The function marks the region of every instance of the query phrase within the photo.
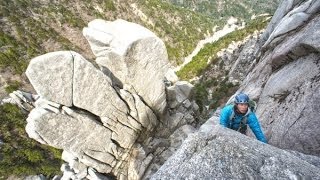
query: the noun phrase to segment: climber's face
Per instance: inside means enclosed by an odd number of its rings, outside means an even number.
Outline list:
[[[238,103],[237,106],[237,110],[238,108],[239,112],[243,114],[247,112],[248,108],[248,104],[246,103]]]

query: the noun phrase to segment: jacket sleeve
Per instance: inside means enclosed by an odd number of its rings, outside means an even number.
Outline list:
[[[258,140],[262,142],[267,143],[267,141],[263,133],[258,120],[255,114],[253,113],[251,113],[248,118],[248,124],[251,129],[255,135]]]
[[[228,127],[229,119],[230,114],[231,116],[230,108],[232,111],[232,108],[228,106],[226,106],[221,110],[220,117],[220,125],[222,125],[224,127]]]

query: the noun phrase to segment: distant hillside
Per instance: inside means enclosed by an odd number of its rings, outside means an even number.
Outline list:
[[[253,0],[249,1],[245,0],[213,0],[215,1],[209,0],[200,0],[196,1],[192,0],[163,0],[163,1],[172,3],[172,4],[204,14],[223,21],[224,23],[231,15],[247,22],[252,18],[250,17],[256,16],[267,13],[268,14],[273,14],[281,0],[272,0],[268,1],[260,0]]]
[[[116,2],[108,0],[83,1],[75,0],[67,1],[63,0],[53,1],[6,0],[0,1],[0,22],[1,26],[0,35],[1,42],[0,57],[0,67],[4,68],[8,66],[17,73],[22,73],[30,59],[36,56],[47,52],[67,49],[74,50],[83,54],[88,58],[93,58],[87,43],[82,36],[82,28],[86,26],[89,21],[98,18],[112,20],[120,18],[141,24],[147,27],[156,33],[164,40],[168,48],[170,59],[174,60],[173,64],[178,64],[182,57],[190,53],[200,39],[203,39],[206,34],[212,33],[212,28],[214,24],[213,20],[207,17],[188,10],[170,5],[157,0],[147,1],[124,1]]]
[[[212,33],[212,28],[216,25],[222,27],[226,19],[231,16],[238,17],[242,19],[248,19],[255,14],[270,13],[274,12],[279,0],[266,1],[201,1],[197,2],[189,1],[182,1],[170,0],[175,5],[159,0],[151,0],[147,1],[139,0],[121,1],[103,0],[85,1],[73,0],[51,0],[43,1],[37,0],[33,1],[23,0],[4,0],[0,2],[0,23],[1,27],[0,34],[0,68],[9,67],[17,73],[22,73],[31,58],[47,52],[68,49],[77,51],[89,58],[93,58],[87,43],[81,34],[82,29],[90,21],[97,18],[112,20],[120,18],[141,24],[147,27],[156,33],[159,37],[163,39],[167,46],[170,59],[174,65],[180,64],[183,57],[187,56],[194,48],[199,40],[203,39]]]

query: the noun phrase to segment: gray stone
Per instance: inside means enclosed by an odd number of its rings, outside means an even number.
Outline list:
[[[83,34],[87,39],[95,55],[98,57],[102,55],[108,57],[108,53],[114,51],[117,55],[122,55],[126,53],[127,49],[131,44],[137,40],[149,37],[156,37],[155,34],[150,31],[142,26],[137,24],[133,23],[120,19],[116,20],[112,22],[99,19],[97,19],[88,23],[88,27],[83,28]],[[130,31],[127,29],[130,28]],[[109,58],[112,59],[114,58]]]
[[[319,168],[320,168],[320,164],[319,157],[317,156],[307,155],[296,151],[290,150],[287,151],[294,155],[301,159],[302,159]]]
[[[24,180],[46,180],[47,179],[44,175],[40,174],[41,175],[29,176],[26,177],[22,179]]]
[[[318,17],[312,20],[295,34],[291,35],[289,39],[285,40],[280,44],[277,47],[271,54],[273,55],[269,61],[270,61],[273,69],[277,69],[281,67],[283,64],[287,64],[294,60],[311,53],[315,53],[320,52],[320,41],[318,37],[320,36],[320,17]]]
[[[157,118],[153,112],[152,109],[145,105],[141,98],[141,97],[136,94],[132,94],[122,89],[120,91],[120,96],[125,100],[129,107],[130,112],[129,113],[133,119],[135,119],[140,123],[142,127],[146,128],[147,131],[152,131],[155,126],[156,128],[156,126],[158,122]]]
[[[63,177],[62,175],[61,180],[68,180],[72,179],[72,176],[73,178],[75,174],[74,172],[69,166],[67,163],[63,163],[65,164],[62,164],[61,168],[60,168],[63,173]]]
[[[168,122],[169,122],[168,127],[172,128],[176,128],[183,119],[184,118],[184,114],[179,112],[173,114],[169,117],[167,118],[169,119]]]
[[[278,96],[279,96],[287,91],[291,91],[294,88],[296,88],[300,86],[304,83],[309,80],[309,81],[320,73],[320,69],[317,66],[317,62],[314,60],[317,60],[318,56],[314,54],[309,55],[311,56],[307,56],[288,64],[284,67],[270,76],[264,88],[261,96],[264,98],[265,97],[272,98],[273,95],[275,99],[277,95]],[[263,102],[262,99],[261,102]]]
[[[151,163],[154,157],[155,156],[151,153],[147,154],[147,153],[143,148],[142,146],[138,144],[135,148],[134,146],[133,152],[132,150],[133,156],[131,157],[134,157],[132,161],[130,161],[128,169],[128,177],[131,177],[128,179],[142,179],[143,176],[150,163]]]
[[[66,162],[68,162],[68,166],[77,174],[83,174],[82,172],[86,171],[87,169],[87,165],[86,167],[83,163],[79,162],[79,159],[70,153],[65,150],[64,150],[62,154],[62,157],[61,158]]]
[[[121,112],[125,114],[128,113],[128,108],[125,103],[121,99],[112,85],[110,78],[105,75],[97,69],[90,63],[83,58],[79,58],[75,60],[74,65],[75,70],[73,78],[73,101],[74,105],[80,108],[85,109],[98,116],[105,117],[111,116],[113,112]]]
[[[63,179],[109,179],[105,175],[109,173],[114,175],[119,179],[148,179],[169,157],[169,159],[151,179],[271,179],[275,178],[284,179],[319,179],[319,158],[291,151],[287,152],[225,128],[219,126],[218,112],[197,131],[188,124],[196,124],[195,119],[197,106],[192,99],[192,86],[185,82],[179,82],[173,71],[169,71],[168,58],[163,42],[150,31],[139,25],[120,20],[109,22],[101,20],[93,20],[83,32],[97,58],[96,62],[101,66],[101,71],[77,53],[66,51],[47,54],[34,59],[27,71],[28,76],[41,97],[35,103],[36,108],[30,112],[26,129],[29,136],[42,143],[64,149],[64,158],[67,162]],[[291,149],[319,156],[319,106],[320,102],[319,69],[319,31],[320,27],[319,14],[320,2],[315,0],[304,1],[300,0],[289,0],[282,3],[267,29],[262,42],[263,48],[255,60],[257,46],[255,37],[245,43],[235,44],[235,55],[224,54],[223,58],[235,83],[244,80],[238,92],[243,91],[249,93],[250,97],[258,101],[257,113],[270,144],[285,149]],[[249,49],[241,52],[239,46]],[[165,111],[168,104],[169,112]],[[157,115],[162,122],[158,122]],[[244,78],[248,71],[251,72]]]
[[[177,129],[174,133],[170,135],[169,139],[171,146],[171,147],[178,148],[187,137],[190,134],[194,133],[196,130],[193,126],[186,124],[188,125],[184,125]],[[165,158],[166,159],[170,158],[169,157],[169,156]]]
[[[281,2],[273,16],[264,33],[262,36],[262,40],[261,42],[262,44],[266,42],[270,35],[281,21],[282,18],[289,12],[298,4],[301,3],[301,0],[287,0]]]
[[[140,178],[138,179],[150,179],[150,178],[160,167],[169,157],[173,155],[175,151],[179,148],[182,143],[188,136],[188,135],[193,133],[196,129],[190,125],[185,125],[174,131],[174,133],[167,139],[153,139],[153,141],[148,144],[153,146],[149,148],[157,149],[153,152],[152,156],[153,160],[153,163],[150,163],[149,166],[148,170],[144,171],[145,172],[143,176],[139,176]],[[150,153],[148,156],[150,157]]]
[[[99,122],[83,114],[78,114],[78,117],[74,118],[65,115],[59,114],[48,113],[36,118],[28,119],[28,125],[32,123],[34,127],[33,131],[37,133],[45,143],[51,146],[68,151],[75,157],[76,157],[82,162],[97,169],[101,172],[110,172],[111,170],[116,164],[121,154],[122,148],[114,144],[111,140],[111,131],[102,126]]]
[[[266,46],[268,46],[273,41],[280,36],[285,36],[280,38],[284,39],[287,33],[295,30],[302,26],[311,18],[313,18],[312,14],[316,14],[320,7],[320,3],[315,0],[302,1],[300,0],[292,4],[288,4],[291,5],[290,10],[286,9],[284,12],[278,13],[284,15],[283,17],[277,17],[278,24],[274,28],[268,27],[267,30],[270,34],[268,37],[268,39],[263,46],[264,50]],[[276,11],[282,11],[285,9],[278,8],[280,9]],[[281,4],[286,4],[288,5],[286,1]]]
[[[77,157],[76,157],[70,153],[64,150],[62,153],[61,159],[67,162],[71,162],[77,160]]]
[[[43,144],[47,144],[46,140],[41,137],[41,133],[40,135],[37,131],[37,126],[34,120],[34,119],[38,119],[42,117],[44,115],[50,112],[42,108],[34,108],[29,114],[27,120],[27,124],[25,128],[26,131],[29,137],[34,139],[39,142]]]
[[[304,23],[308,19],[310,15],[302,12],[297,13],[288,15],[289,17],[282,20],[272,33],[269,38],[266,44],[268,44],[275,38],[279,36],[282,36],[291,31],[296,29]]]
[[[167,94],[167,98],[168,104],[170,108],[174,108],[177,107],[178,103],[176,100],[176,91],[175,86],[170,86],[166,88]]]
[[[167,73],[165,75],[166,80],[167,80],[172,84],[174,84],[179,81],[179,79],[177,75],[176,75],[174,70],[173,69],[169,69]]]
[[[239,52],[239,54],[233,53],[236,55],[236,59],[234,60],[233,61],[231,57],[230,64],[230,68],[227,67],[224,69],[229,70],[228,76],[229,78],[229,81],[233,83],[234,84],[238,84],[243,81],[246,76],[250,71],[251,70],[253,65],[256,65],[255,58],[256,52],[258,48],[258,38],[260,34],[261,33],[255,33],[254,35],[246,40],[245,41],[242,47],[242,51]]]
[[[27,112],[34,108],[35,104],[34,103],[39,97],[40,96],[36,95],[26,92],[18,90],[16,90],[10,93],[8,98],[2,99],[0,102],[1,105],[7,103],[14,104],[18,105],[21,109]]]
[[[47,100],[51,101],[68,106],[72,106],[72,89],[73,65],[74,57],[75,53],[71,51],[61,51],[57,52],[54,52],[39,56],[31,60],[27,69],[26,74],[37,93],[42,97],[46,98]]]
[[[201,131],[191,135],[184,141],[182,145],[151,178],[152,180],[159,179],[271,179],[275,177],[279,179],[302,178],[300,177],[319,179],[319,168],[290,153],[260,142],[256,140],[243,135],[237,132],[218,126],[213,126],[209,131]]]
[[[61,180],[62,177],[58,175],[56,175],[51,179],[54,180]]]
[[[85,178],[88,178],[90,180],[110,180],[109,178],[98,172],[94,169],[92,168],[88,168],[88,176]]]
[[[188,99],[192,99],[193,93],[193,85],[185,81],[179,81],[174,84],[173,85],[166,88],[167,92],[167,94],[168,104],[170,108],[176,108],[180,106],[181,104],[185,103],[184,105],[189,107],[191,106],[190,101],[188,101]],[[188,102],[186,102],[187,100]]]
[[[54,102],[52,102],[40,97],[37,101],[34,102],[36,103],[34,103],[36,107],[41,107],[41,108],[51,112],[58,113],[60,112],[61,105]]]
[[[88,174],[87,169],[86,169],[82,171],[77,173],[77,174],[74,175],[74,179],[85,179],[86,178]]]
[[[98,64],[108,69],[118,79],[124,84],[129,85],[128,91],[136,93],[143,98],[143,99],[158,115],[162,115],[166,106],[165,86],[164,82],[165,73],[168,71],[169,65],[168,57],[164,43],[153,33],[147,29],[139,25],[122,20],[111,22],[99,20],[95,20],[89,23],[88,27],[84,29],[83,33],[88,40],[97,58],[96,60]],[[149,93],[150,89],[152,89],[153,93]]]
[[[263,124],[266,128],[266,133],[269,139],[269,143],[281,148],[295,150],[309,154],[318,155],[320,154],[318,147],[319,143],[317,139],[320,134],[318,130],[319,128],[318,118],[320,114],[319,111],[320,107],[319,105],[320,101],[319,97],[320,91],[319,83],[315,83],[312,79],[316,76],[307,76],[313,74],[317,76],[319,73],[319,69],[315,69],[312,63],[308,66],[308,62],[312,61],[312,59],[306,60],[300,59],[302,60],[292,63],[292,67],[296,64],[300,63],[304,66],[296,66],[295,73],[306,75],[303,81],[299,81],[299,78],[293,79],[285,75],[293,74],[287,71],[291,68],[288,64],[288,68],[284,68],[272,77],[268,83],[266,89],[272,87],[276,90],[270,93],[265,90],[261,96],[260,104],[258,112],[263,120]],[[281,85],[274,83],[275,78],[281,78],[281,76],[287,77],[286,82],[291,82],[292,86],[289,88],[285,82]],[[299,69],[304,70],[300,67],[309,67],[308,70],[309,73],[304,73]]]
[[[113,86],[114,84],[109,77],[89,63],[79,54],[72,52],[72,66],[65,68],[73,74],[69,80],[72,88],[71,93],[71,99],[73,107],[64,106],[58,103],[60,101],[47,100],[47,96],[42,96],[34,103],[36,108],[31,111],[27,120],[26,130],[29,136],[44,144],[63,149],[71,154],[72,158],[66,158],[74,174],[65,173],[63,178],[77,178],[86,176],[86,167],[94,167],[98,172],[107,173],[112,173],[120,177],[123,173],[127,174],[128,163],[122,163],[128,160],[131,149],[139,137],[141,142],[148,137],[158,123],[157,117],[154,113],[155,109],[152,109],[144,103],[143,96]],[[60,59],[58,61],[67,63],[70,59],[60,58],[70,52],[59,52],[38,57],[34,63],[44,65],[48,55],[51,59]],[[55,69],[54,64],[49,67],[44,67],[38,70],[45,70],[49,68]],[[28,69],[32,72],[38,66],[33,65]],[[63,87],[55,87],[55,91],[60,88],[61,93],[64,93]],[[146,159],[144,161],[146,166],[151,162]],[[55,72],[49,70],[49,74]],[[128,84],[126,87],[132,88]],[[143,172],[146,168],[142,168]]]
[[[101,119],[104,124],[104,126],[111,130],[112,132],[111,136],[110,134],[111,139],[112,139],[118,143],[119,143],[120,146],[124,148],[129,148],[133,145],[136,140],[138,136],[138,130],[133,129],[125,125],[119,121],[116,120],[117,116],[115,116],[115,119],[105,118],[107,117],[102,117]]]

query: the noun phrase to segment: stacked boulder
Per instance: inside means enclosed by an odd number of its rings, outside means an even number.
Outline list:
[[[61,168],[65,172],[62,178],[80,179],[85,178],[94,179],[98,177],[105,178],[109,176],[121,179],[140,179],[146,172],[149,165],[154,159],[153,153],[158,149],[148,144],[157,141],[154,134],[159,132],[159,137],[167,137],[176,129],[188,123],[196,121],[192,115],[185,117],[176,116],[169,113],[168,108],[172,111],[195,114],[197,107],[193,101],[187,98],[191,98],[192,86],[185,82],[179,82],[175,75],[170,69],[165,45],[157,36],[147,29],[139,25],[122,20],[111,22],[100,20],[93,20],[83,31],[96,57],[97,66],[88,61],[81,55],[72,51],[61,51],[45,54],[32,59],[27,69],[26,74],[39,96],[35,103],[35,107],[28,116],[26,130],[29,136],[40,142],[63,150],[63,158],[67,163]],[[170,103],[175,105],[167,104],[167,90],[171,94]],[[161,148],[168,149],[171,144],[167,144]],[[174,126],[168,122],[174,120]],[[181,95],[180,89],[185,90]],[[172,126],[169,130],[168,125]]]

